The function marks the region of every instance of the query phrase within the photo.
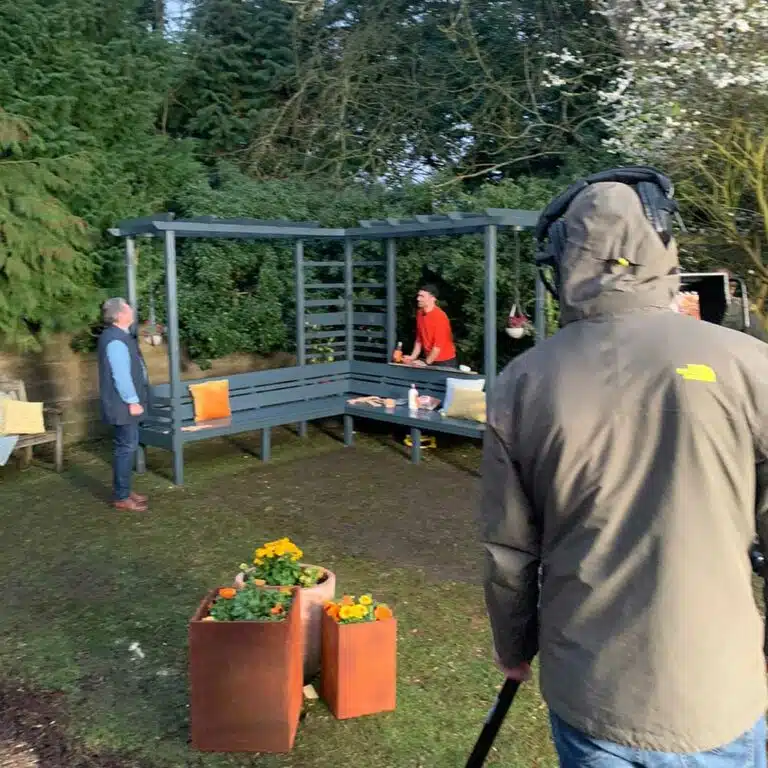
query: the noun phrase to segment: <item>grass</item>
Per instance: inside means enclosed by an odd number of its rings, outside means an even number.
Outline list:
[[[109,477],[107,446],[91,446],[71,452],[67,471],[61,477],[40,466],[22,473],[9,466],[0,470],[0,576],[6,589],[0,608],[0,683],[23,683],[36,691],[60,691],[67,735],[87,751],[114,755],[146,768],[243,766],[309,768],[371,764],[379,768],[462,767],[501,681],[490,661],[490,643],[478,579],[474,519],[477,449],[459,443],[414,468],[386,441],[364,438],[354,450],[344,450],[330,437],[314,429],[304,442],[285,432],[275,443],[273,464],[264,465],[250,455],[252,442],[201,444],[189,453],[185,488],[174,488],[167,480],[169,456],[150,453],[151,472],[140,484],[152,493],[152,511],[146,516],[116,515],[101,497]],[[188,748],[186,673],[186,623],[207,587],[230,583],[238,565],[261,540],[289,535],[304,548],[307,560],[333,568],[344,592],[372,591],[393,606],[399,619],[398,704],[396,712],[350,721],[336,722],[321,702],[308,703],[293,753],[284,756],[202,755]],[[506,721],[488,764],[520,768],[548,768],[557,764],[550,744],[546,710],[534,685],[525,686]],[[270,706],[255,693],[254,706]],[[144,657],[129,649],[137,642]]]

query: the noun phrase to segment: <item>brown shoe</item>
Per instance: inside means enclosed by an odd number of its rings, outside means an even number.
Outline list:
[[[148,498],[147,496],[132,492],[129,498],[133,501],[141,505],[148,505]]]
[[[143,512],[147,511],[147,506],[136,501],[129,497],[128,499],[121,500],[113,502],[113,507],[120,511],[130,511]]]

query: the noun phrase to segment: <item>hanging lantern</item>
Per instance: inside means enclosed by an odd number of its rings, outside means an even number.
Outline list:
[[[523,312],[518,310],[516,304],[513,304],[509,314],[506,330],[507,335],[514,339],[522,339],[530,330],[531,326],[530,322]]]

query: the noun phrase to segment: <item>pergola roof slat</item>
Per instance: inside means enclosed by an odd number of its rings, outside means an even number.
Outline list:
[[[443,214],[418,215],[410,218],[389,217],[385,219],[361,220],[356,228],[326,228],[315,222],[298,222],[286,220],[265,220],[245,218],[220,218],[213,216],[203,216],[184,219],[174,219],[172,213],[159,214],[120,222],[116,228],[109,230],[115,236],[160,235],[167,231],[174,231],[178,237],[254,239],[355,239],[362,240],[478,233],[490,225],[523,229],[534,229],[538,218],[538,212],[511,209],[489,208],[482,212],[468,212],[456,211]]]

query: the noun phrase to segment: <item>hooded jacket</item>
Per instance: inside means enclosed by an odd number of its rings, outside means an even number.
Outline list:
[[[517,358],[500,374],[490,398],[482,471],[482,533],[486,557],[485,592],[495,646],[502,663],[511,668],[540,654],[540,681],[544,699],[562,720],[592,737],[641,749],[681,753],[709,750],[732,741],[753,726],[767,707],[762,624],[752,591],[749,551],[759,519],[764,543],[768,535],[768,346],[744,334],[675,313],[669,308],[679,285],[676,246],[665,247],[647,220],[634,190],[616,182],[590,185],[574,200],[565,216],[566,240],[559,280],[562,328],[552,337]]]

